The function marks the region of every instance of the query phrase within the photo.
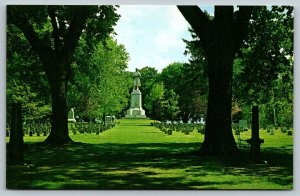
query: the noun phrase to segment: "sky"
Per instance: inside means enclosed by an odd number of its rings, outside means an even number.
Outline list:
[[[189,25],[185,20],[175,5],[121,5],[117,12],[122,15],[115,28],[117,42],[124,45],[130,57],[128,65],[128,70],[133,71],[137,68],[141,68],[147,66],[156,68],[159,72],[168,65],[173,62],[188,62],[188,57],[183,54],[185,50],[185,45],[182,39],[191,40],[191,36],[188,30]]]
[[[127,70],[131,71],[147,66],[156,68],[159,72],[171,63],[176,62],[188,62],[189,56],[184,55],[185,49],[185,44],[182,39],[191,40],[191,35],[188,29],[190,26],[175,5],[121,5],[118,10],[118,12],[121,16],[115,28],[117,42],[124,45],[130,57]],[[200,6],[202,10],[208,11],[208,13],[213,14],[213,6]]]

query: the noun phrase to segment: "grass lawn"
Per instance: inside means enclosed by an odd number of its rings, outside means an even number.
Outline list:
[[[244,155],[231,159],[217,160],[210,157],[201,157],[196,154],[203,141],[204,136],[194,132],[189,135],[173,131],[173,135],[167,135],[150,125],[151,120],[138,120],[122,119],[119,125],[98,135],[90,134],[71,134],[71,138],[78,143],[70,144],[55,148],[43,145],[44,137],[24,137],[25,145],[24,152],[25,161],[30,164],[26,166],[7,166],[7,187],[14,189],[124,189],[154,190],[161,189],[173,190],[204,189],[293,189],[293,137],[278,131],[273,135],[268,135],[264,129],[260,133],[265,142],[262,146],[262,159],[267,161],[267,164],[254,165],[247,157],[249,149],[243,147]],[[241,133],[241,139],[250,139],[251,131]]]

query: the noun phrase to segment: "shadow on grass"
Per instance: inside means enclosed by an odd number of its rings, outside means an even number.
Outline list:
[[[40,143],[38,144],[25,144],[25,161],[30,164],[26,166],[16,167],[7,167],[7,187],[14,189],[88,189],[155,190],[168,190],[207,189],[215,189],[219,185],[231,187],[235,182],[231,181],[221,180],[223,175],[232,175],[268,177],[268,180],[276,184],[284,186],[292,184],[292,154],[277,152],[273,149],[266,149],[262,156],[271,160],[269,165],[258,165],[249,164],[248,157],[243,155],[230,159],[222,160],[206,157],[200,157],[196,155],[199,148],[199,143],[148,143],[126,144],[104,143],[106,144],[95,144],[75,143],[53,148]],[[213,176],[217,180],[204,180],[206,176]],[[251,183],[251,178],[249,178],[243,183]]]

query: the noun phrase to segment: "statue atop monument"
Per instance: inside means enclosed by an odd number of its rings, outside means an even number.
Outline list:
[[[136,71],[133,74],[133,89],[131,93],[131,102],[130,107],[127,111],[126,119],[127,118],[146,118],[145,111],[142,107],[142,94],[139,88],[141,85],[141,80],[140,82],[141,75],[137,68],[136,67]]]
[[[136,71],[133,73],[134,79],[134,85],[133,89],[135,90],[139,90],[139,88],[141,85],[140,79],[141,75],[137,68],[136,67]]]

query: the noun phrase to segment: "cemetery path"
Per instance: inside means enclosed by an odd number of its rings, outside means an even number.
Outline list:
[[[117,121],[121,122],[117,126],[102,133],[96,137],[94,135],[86,134],[85,133],[83,138],[82,135],[71,135],[71,137],[74,141],[91,143],[106,143],[129,144],[162,143],[189,143],[193,142],[200,144],[203,140],[203,135],[194,132],[189,135],[184,135],[183,133],[179,133],[173,132],[173,135],[167,135],[151,125],[152,120],[144,119],[123,119]]]

